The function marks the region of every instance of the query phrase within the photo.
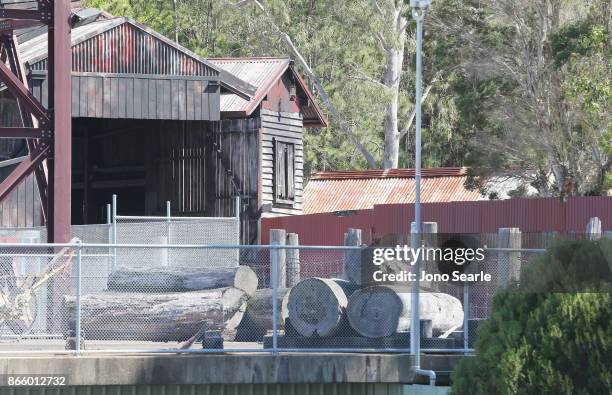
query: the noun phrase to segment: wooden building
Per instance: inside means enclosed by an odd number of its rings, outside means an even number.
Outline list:
[[[72,212],[74,225],[105,222],[106,206],[114,193],[119,197],[119,214],[158,215],[165,213],[165,201],[171,201],[174,215],[203,216],[235,216],[234,198],[241,196],[242,242],[258,242],[258,223],[262,212],[281,214],[300,213],[302,208],[302,127],[324,127],[327,121],[289,59],[204,59],[148,28],[128,18],[111,16],[88,9],[74,14],[75,27],[72,32],[72,65],[73,167]],[[34,226],[41,221],[34,177],[30,177],[0,205],[0,226]],[[46,35],[30,31],[21,35],[19,48],[33,94],[46,105]],[[2,140],[0,149],[0,178],[25,152],[25,142],[17,140]],[[0,113],[4,124],[13,123],[10,94],[4,89],[0,94]]]

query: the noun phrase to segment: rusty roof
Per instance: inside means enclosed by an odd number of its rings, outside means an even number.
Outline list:
[[[309,126],[327,126],[327,119],[317,104],[307,85],[298,73],[293,68],[291,59],[287,58],[263,57],[248,57],[246,58],[210,58],[209,61],[257,88],[253,98],[249,101],[232,94],[221,95],[221,112],[233,113],[243,116],[250,116],[264,99],[270,90],[283,75],[289,70],[294,74],[298,86],[308,99],[309,105],[304,108],[305,125],[308,119],[313,118],[318,121]]]
[[[392,169],[384,170],[344,171],[315,173],[310,179],[304,191],[304,214],[352,210],[369,209],[378,204],[393,204],[414,203],[415,197],[415,169]],[[467,168],[428,168],[422,170],[421,191],[421,201],[425,203],[481,200],[480,192],[467,190],[464,185],[467,177]]]
[[[101,13],[101,17],[71,29],[72,57],[73,72],[178,75],[185,76],[218,77],[221,86],[239,97],[250,98],[255,92],[255,87],[247,83],[220,67],[212,63],[146,26],[128,17],[114,17]],[[23,36],[19,43],[19,49],[22,61],[32,70],[46,70],[48,54],[47,31],[41,31],[33,36]]]

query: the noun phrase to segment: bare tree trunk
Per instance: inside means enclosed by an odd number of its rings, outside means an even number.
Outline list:
[[[404,52],[406,35],[405,30],[406,19],[401,16],[402,9],[396,9],[394,16],[394,31],[398,38],[390,45],[386,46],[386,60],[384,81],[384,85],[390,89],[391,95],[390,103],[385,115],[385,138],[383,162],[383,168],[387,169],[392,168],[397,168],[399,163],[399,156],[400,134],[398,126],[399,88],[403,64]]]

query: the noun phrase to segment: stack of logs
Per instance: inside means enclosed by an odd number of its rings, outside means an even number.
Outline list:
[[[284,253],[296,256],[295,249],[278,250],[275,263],[279,262],[277,282],[280,286],[277,295],[277,305],[282,308],[277,327],[285,329],[286,337],[302,337],[308,345],[308,339],[359,337],[373,339],[380,339],[409,331],[411,322],[411,289],[409,284],[398,286],[378,285],[373,283],[370,271],[374,269],[370,255],[371,249],[345,250],[343,258],[343,279],[309,278],[299,281],[299,270],[292,266],[291,261]],[[463,308],[459,299],[445,293],[422,290],[419,300],[420,319],[429,325],[429,333],[447,335],[463,326]],[[258,328],[257,337],[272,327],[272,294],[270,290],[258,290],[254,298],[250,299],[242,328]],[[345,236],[345,245],[361,246],[360,230],[351,229]],[[388,266],[380,269],[386,272],[411,269],[397,262],[390,262]],[[271,241],[285,240],[284,231],[271,230]],[[291,284],[290,278],[296,283]]]
[[[184,341],[190,338],[204,327],[208,330],[219,331],[225,340],[233,340],[245,313],[248,300],[254,296],[258,285],[258,280],[254,271],[246,266],[223,268],[205,268],[161,266],[149,267],[123,267],[112,271],[108,279],[108,290],[103,293],[82,295],[81,300],[81,331],[84,339],[107,340],[131,340],[164,342],[169,341]],[[66,296],[64,302],[66,333],[74,330],[76,301],[74,296]]]
[[[108,340],[183,341],[191,338],[205,327],[209,330],[219,331],[225,341],[261,341],[273,327],[273,291],[269,288],[258,289],[258,279],[254,271],[245,265],[232,268],[206,268],[155,266],[156,267],[118,268],[111,273],[108,279],[108,291],[97,294],[89,294],[81,296],[81,332],[85,339]],[[311,278],[300,280],[299,249],[271,249],[271,260],[277,264],[277,282],[276,303],[279,308],[277,327],[290,336],[313,339],[353,336],[372,339],[384,338],[410,330],[411,302],[410,285],[398,287],[372,284],[371,277],[363,268],[373,268],[370,257],[362,255],[370,250],[345,250],[343,260],[343,279]],[[463,310],[461,302],[453,296],[438,292],[420,292],[420,318],[430,323],[433,332],[449,333],[463,325]],[[64,299],[66,332],[74,330],[76,299],[70,296]],[[297,235],[278,230],[271,230],[272,244],[298,244]],[[361,245],[360,230],[350,230],[345,236],[345,245]],[[388,270],[411,270],[400,266]]]

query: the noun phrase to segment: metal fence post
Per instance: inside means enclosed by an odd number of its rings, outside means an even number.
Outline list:
[[[75,351],[76,355],[79,355],[81,350],[81,304],[82,282],[81,272],[82,256],[82,247],[81,242],[79,239],[77,243],[76,276],[76,303],[75,310],[76,314],[75,321]]]
[[[241,199],[239,195],[237,195],[235,201],[235,214],[237,230],[237,239],[236,241],[237,245],[241,245]]]
[[[464,282],[463,293],[463,298],[464,320],[464,337],[463,341],[464,355],[468,355],[469,343],[469,313],[470,309],[469,302],[469,286],[467,282]]]
[[[171,229],[172,225],[171,208],[171,203],[170,201],[166,201],[166,225],[167,229],[166,238],[166,244],[172,244],[172,234]],[[163,261],[165,266],[169,266],[170,262],[171,261],[169,256],[170,254],[170,249],[166,249],[164,254]]]
[[[106,215],[106,223],[108,227],[107,237],[109,245],[112,241],[112,235],[113,231],[112,226],[112,209],[111,204],[107,204],[106,207],[107,210]],[[107,251],[109,258],[107,261],[107,268],[109,271],[113,264],[111,256],[112,256],[112,251],[110,247]]]
[[[115,246],[117,243],[117,195],[113,193],[112,198],[112,237],[111,241]],[[113,246],[112,261],[112,269],[116,268],[117,262],[117,248]]]
[[[277,299],[278,291],[278,250],[272,248],[270,249],[271,257],[271,275],[272,297],[272,337],[272,353],[277,355],[278,341],[278,303]],[[279,241],[275,240],[271,240],[270,243],[271,247],[280,245]]]

